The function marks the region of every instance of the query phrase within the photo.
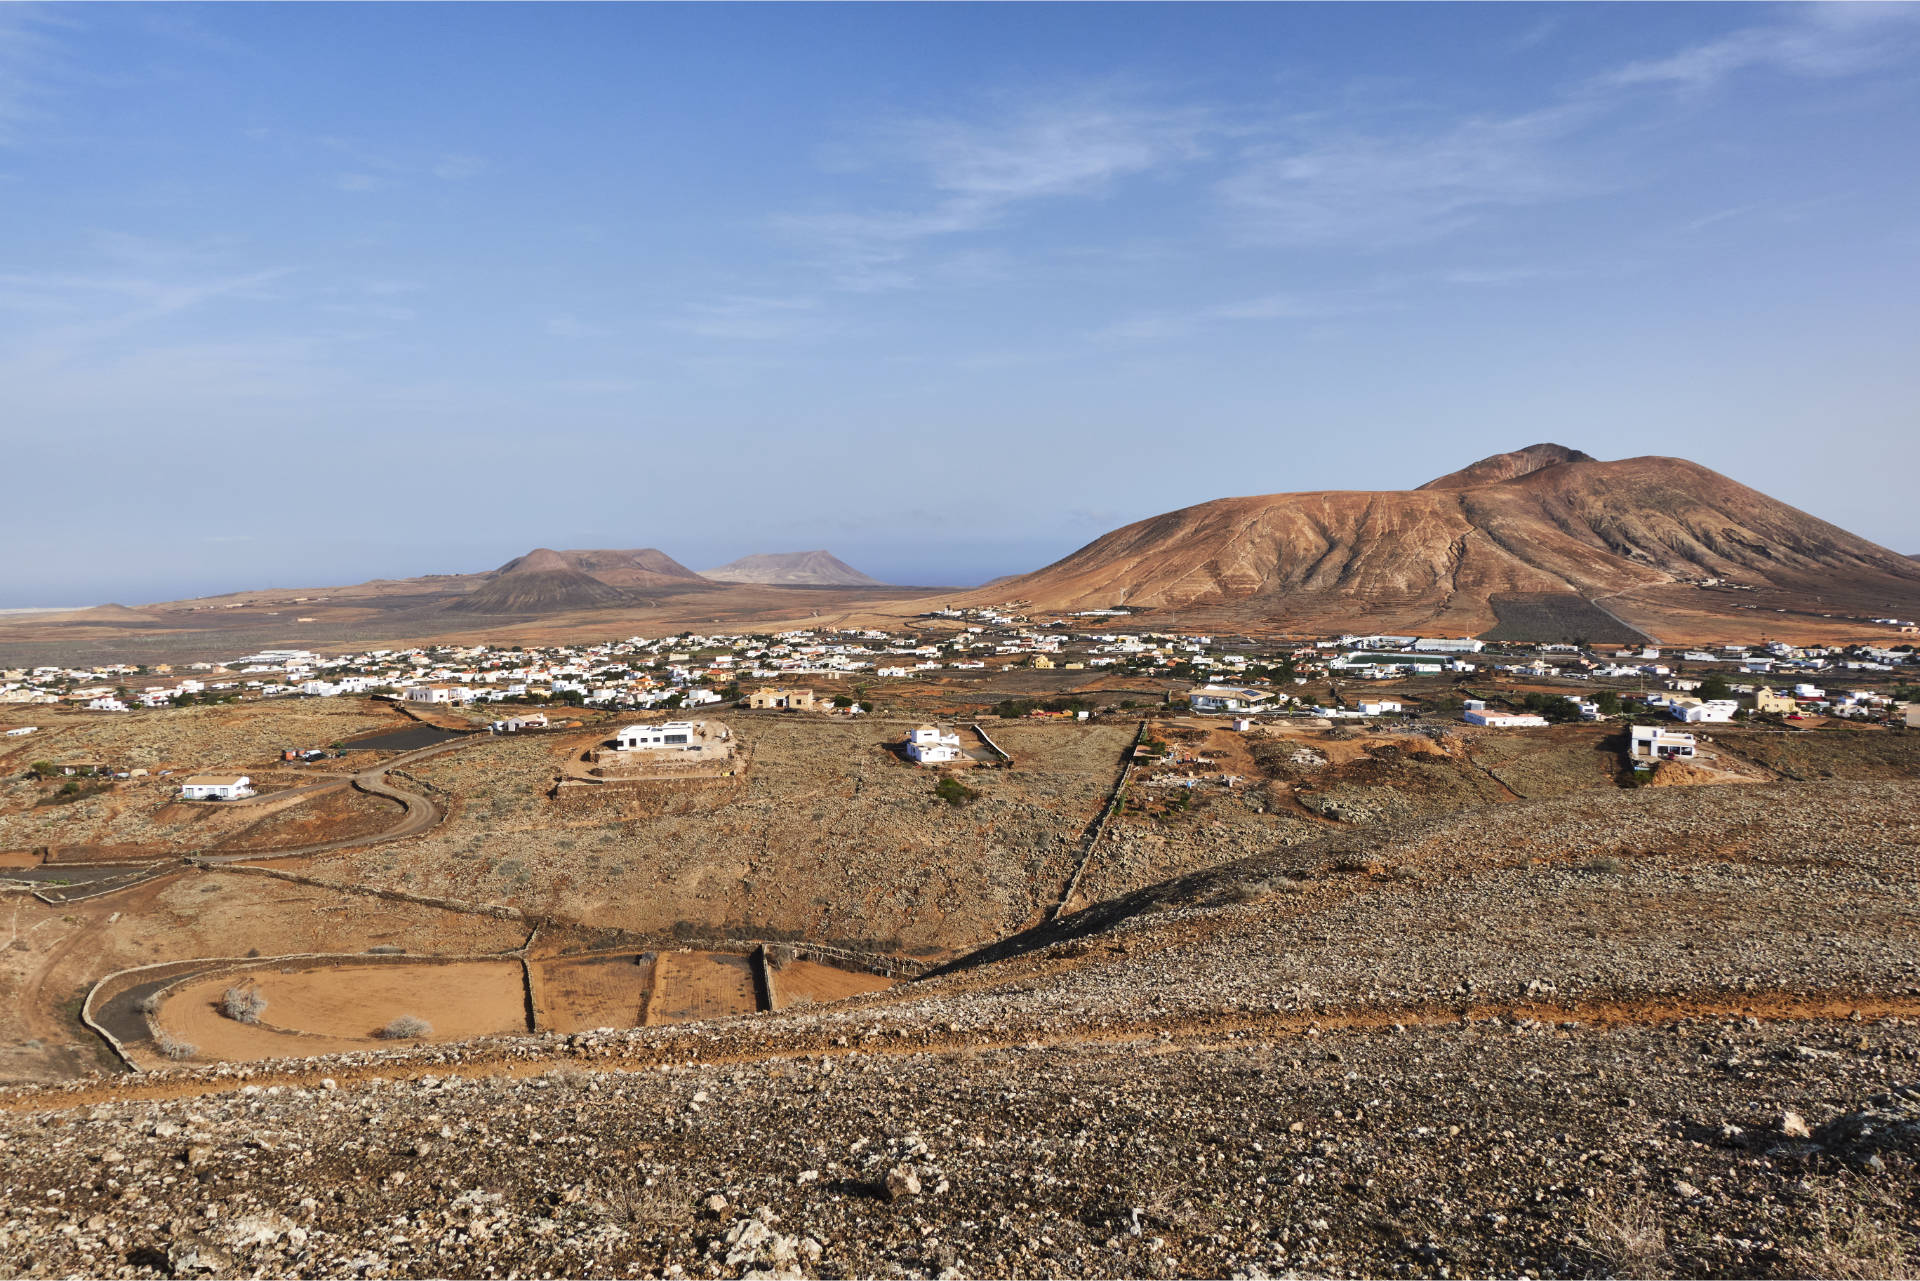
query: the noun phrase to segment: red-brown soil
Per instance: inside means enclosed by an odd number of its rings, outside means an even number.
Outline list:
[[[655,963],[655,987],[646,1014],[647,1025],[673,1024],[753,1012],[757,1007],[750,965],[747,957],[718,953],[672,952],[661,955]]]
[[[428,1021],[433,1031],[423,1040],[451,1041],[526,1030],[521,968],[515,960],[427,964],[338,962],[310,968],[270,966],[220,974],[191,982],[169,993],[154,1019],[162,1030],[197,1047],[202,1060],[248,1061],[367,1049],[387,1044],[375,1034],[390,1021],[408,1014]],[[230,985],[249,982],[268,1002],[257,1026],[238,1022],[219,1012],[220,1000]]]
[[[805,1004],[835,1001],[870,992],[885,990],[893,985],[895,981],[872,973],[842,969],[801,959],[776,972],[775,991],[781,1009]]]
[[[534,962],[536,1011],[543,1030],[569,1032],[606,1027],[629,1028],[641,1025],[653,978],[653,962],[629,955],[550,959]]]

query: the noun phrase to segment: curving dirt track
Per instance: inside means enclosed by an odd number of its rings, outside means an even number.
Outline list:
[[[721,1026],[746,1032],[731,1043],[710,1037],[697,1024],[676,1037],[677,1028],[652,1028],[623,1034],[593,1050],[553,1039],[510,1038],[469,1043],[455,1065],[433,1049],[413,1056],[311,1063],[283,1060],[196,1076],[156,1075],[52,1087],[30,1086],[0,1092],[0,1113],[58,1112],[103,1103],[204,1097],[267,1087],[310,1088],[330,1080],[340,1085],[445,1077],[451,1070],[468,1079],[539,1076],[559,1066],[590,1073],[626,1074],[697,1062],[709,1066],[776,1064],[784,1060],[916,1055],[1135,1043],[1239,1053],[1251,1046],[1337,1032],[1442,1027],[1499,1021],[1574,1024],[1591,1029],[1649,1028],[1733,1018],[1765,1023],[1824,1023],[1920,1017],[1920,997],[1865,996],[1845,993],[1775,994],[1715,993],[1632,1001],[1554,1002],[1529,1001],[1452,1007],[1429,1006],[1332,1012],[1223,1015],[1171,1023],[1154,1020],[1113,1020],[1060,1032],[1015,1028],[1001,1035],[929,1031],[892,1040],[866,1039],[853,1044],[804,1023],[756,1026],[740,1019]]]
[[[262,851],[243,851],[200,855],[199,862],[218,864],[264,861],[305,856],[381,844],[417,835],[430,829],[444,818],[444,811],[427,797],[398,787],[387,781],[386,774],[394,768],[413,764],[470,743],[475,739],[471,736],[439,743],[407,753],[350,776],[345,782],[358,790],[396,802],[404,808],[403,817],[391,828],[378,834]]]

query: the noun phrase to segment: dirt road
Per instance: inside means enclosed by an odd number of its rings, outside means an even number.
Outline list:
[[[376,835],[347,838],[267,851],[244,851],[202,855],[197,861],[212,864],[269,861],[374,845],[402,839],[427,831],[444,818],[444,812],[427,797],[398,787],[386,779],[388,771],[439,755],[476,740],[470,736],[450,740],[403,754],[353,775],[347,782],[358,790],[400,803],[405,812],[393,827]]]

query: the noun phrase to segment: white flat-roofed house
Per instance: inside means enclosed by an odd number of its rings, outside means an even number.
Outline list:
[[[958,734],[930,724],[923,724],[910,731],[904,745],[906,755],[918,764],[927,765],[967,759],[961,748]]]
[[[1676,719],[1690,723],[1719,723],[1732,721],[1740,706],[1735,700],[1709,700],[1703,702],[1671,704],[1669,710]]]
[[[430,704],[462,702],[471,700],[473,692],[466,687],[436,683],[410,686],[403,691],[402,697],[405,701]]]
[[[192,775],[182,782],[181,797],[186,800],[211,800],[224,801],[241,799],[255,794],[248,775],[212,775]]]
[[[1696,752],[1695,738],[1691,733],[1654,726],[1636,726],[1631,727],[1629,743],[1629,756],[1635,760],[1693,759]]]
[[[1357,710],[1364,715],[1371,716],[1399,713],[1405,710],[1403,704],[1394,700],[1361,700],[1356,703]]]
[[[6,729],[4,733],[6,737],[23,737],[37,732],[38,726],[22,726]]]
[[[621,751],[674,751],[697,750],[695,722],[677,721],[658,725],[632,725],[621,729],[616,737],[617,749]]]
[[[1467,708],[1463,713],[1463,719],[1466,723],[1483,727],[1502,728],[1542,727],[1550,723],[1542,716],[1529,713],[1514,713],[1490,710],[1483,708]]]
[[[1260,710],[1261,706],[1270,701],[1271,695],[1263,691],[1244,688],[1209,685],[1191,690],[1188,695],[1190,709],[1197,712],[1244,712]]]
[[[1414,641],[1412,647],[1416,652],[1437,653],[1481,653],[1485,647],[1484,642],[1465,637],[1456,639],[1438,638],[1420,638]]]

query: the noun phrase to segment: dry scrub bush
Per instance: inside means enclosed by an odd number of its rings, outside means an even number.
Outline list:
[[[1236,882],[1228,889],[1228,897],[1239,903],[1253,903],[1278,895],[1291,895],[1301,893],[1303,887],[1298,881],[1284,876],[1268,878],[1255,878]]]
[[[162,1002],[159,992],[153,992],[142,997],[134,1005],[135,1012],[144,1015],[151,1015],[158,1012]]]
[[[1839,1281],[1873,1281],[1879,1277],[1897,1281],[1913,1281],[1920,1276],[1920,1259],[1914,1255],[1912,1238],[1874,1214],[1875,1208],[1890,1216],[1899,1216],[1902,1207],[1882,1195],[1873,1198],[1875,1204],[1846,1210],[1840,1224],[1834,1224],[1824,1208],[1818,1212],[1815,1235],[1805,1244],[1788,1248],[1783,1255],[1795,1275]]]
[[[155,1038],[156,1048],[161,1055],[169,1060],[178,1061],[193,1058],[199,1051],[196,1045],[178,1039],[162,1031]]]
[[[1618,873],[1624,870],[1625,866],[1623,860],[1610,856],[1602,856],[1590,860],[1580,866],[1580,870],[1591,873],[1600,874],[1609,874]]]
[[[596,1204],[610,1220],[623,1226],[642,1229],[680,1227],[692,1221],[695,1213],[696,1190],[686,1179],[674,1173],[657,1178],[647,1178],[641,1183],[623,1182],[607,1188]]]
[[[1611,1276],[1623,1278],[1658,1278],[1673,1275],[1673,1266],[1667,1251],[1666,1232],[1651,1198],[1641,1191],[1623,1202],[1605,1201],[1593,1203],[1587,1214],[1587,1248],[1603,1262]]]
[[[403,1015],[392,1020],[376,1034],[381,1038],[394,1040],[421,1039],[433,1035],[430,1023],[424,1019],[411,1015]]]
[[[227,1017],[244,1024],[257,1024],[267,1007],[267,1001],[257,988],[250,985],[233,985],[224,992],[220,1006],[222,1013]]]

